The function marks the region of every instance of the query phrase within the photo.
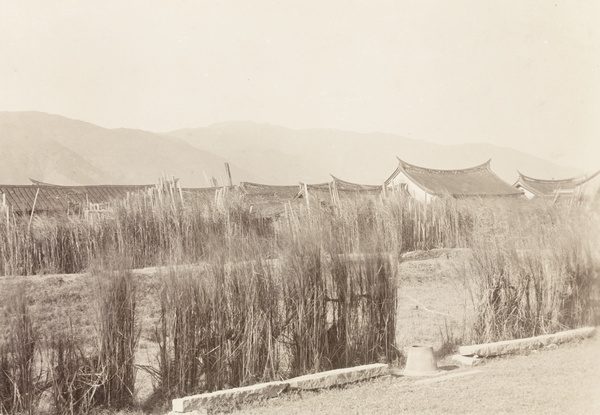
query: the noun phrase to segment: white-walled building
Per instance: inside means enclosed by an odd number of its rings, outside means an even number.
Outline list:
[[[428,203],[438,197],[449,196],[457,198],[472,197],[519,197],[523,195],[522,191],[510,185],[495,174],[490,167],[491,159],[480,165],[471,168],[452,170],[442,170],[420,167],[398,159],[399,163],[397,168],[385,182],[386,191],[395,191],[401,188],[417,200]]]

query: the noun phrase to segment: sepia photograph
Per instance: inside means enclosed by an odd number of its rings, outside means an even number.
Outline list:
[[[0,415],[427,414],[600,414],[600,25],[600,3],[592,0],[0,0]]]

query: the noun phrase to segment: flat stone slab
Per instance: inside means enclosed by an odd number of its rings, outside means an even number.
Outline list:
[[[372,364],[366,365],[328,371],[293,378],[286,381],[290,386],[291,389],[308,390],[327,388],[334,386],[350,383],[370,378],[389,375],[388,364]]]
[[[463,346],[459,348],[460,355],[467,356],[471,356],[475,355],[484,357],[501,355],[540,348],[552,344],[558,344],[568,342],[577,339],[582,339],[591,336],[595,330],[594,326],[582,328],[557,333],[522,339],[517,339],[477,345]]]
[[[206,409],[224,402],[238,402],[277,397],[281,392],[286,390],[289,386],[288,382],[268,382],[245,387],[236,388],[195,395],[172,400],[172,413],[204,413]]]

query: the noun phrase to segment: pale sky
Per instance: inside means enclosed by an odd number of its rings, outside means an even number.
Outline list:
[[[335,128],[360,132],[387,132],[440,143],[483,142],[520,149],[564,164],[590,169],[600,169],[600,1],[542,1],[516,0],[362,1],[302,0],[296,1],[252,0],[230,1],[82,0],[0,0],[0,111],[38,110],[90,122],[108,128],[126,127],[157,131],[203,126],[226,120],[246,120],[295,128]]]

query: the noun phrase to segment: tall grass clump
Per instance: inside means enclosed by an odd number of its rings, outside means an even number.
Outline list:
[[[275,379],[279,373],[279,359],[276,344],[277,336],[281,331],[279,309],[280,305],[279,285],[275,280],[272,267],[262,260],[233,263],[225,262],[223,258],[216,258],[211,263],[201,266],[180,266],[172,269],[163,277],[160,290],[161,318],[155,332],[159,347],[157,376],[161,392],[167,396],[180,396],[204,390],[212,391],[229,387],[235,387]]]
[[[303,220],[297,221],[305,224],[302,228],[289,226],[289,244],[283,254],[285,279],[283,284],[286,308],[287,335],[291,359],[291,373],[295,375],[371,362],[392,360],[395,348],[395,328],[397,291],[395,279],[396,245],[393,237],[385,235],[383,216],[377,211],[376,202],[371,204],[347,204],[324,214],[311,213]],[[296,221],[289,221],[290,226]]]
[[[390,212],[377,201],[360,205],[349,204],[339,210],[339,217],[335,220],[327,238],[323,242],[323,249],[326,255],[327,296],[331,319],[331,326],[328,330],[328,345],[329,357],[333,367],[344,367],[381,361],[389,362],[394,358],[397,297],[396,268],[398,254],[401,249],[402,236],[397,237],[387,229]]]
[[[44,388],[45,383],[39,357],[40,338],[37,330],[34,326],[27,302],[24,285],[19,285],[11,295],[7,296],[4,305],[4,326],[3,335],[0,339],[0,413],[15,414],[21,413],[26,414],[34,414],[41,394]]]
[[[98,297],[97,309],[98,329],[98,352],[97,371],[102,374],[101,387],[96,398],[101,403],[111,407],[126,407],[133,403],[135,380],[135,369],[134,360],[140,332],[136,314],[137,295],[136,290],[136,282],[126,261],[117,261],[116,263],[102,264],[102,270],[92,268],[92,274],[95,278]]]
[[[532,204],[513,209],[508,206],[487,211],[479,217],[478,230],[472,258],[464,267],[463,271],[471,291],[476,312],[473,324],[473,341],[484,342],[545,334],[589,324],[597,324],[600,313],[600,257],[597,252],[600,228],[598,218],[586,211],[561,205]]]
[[[195,393],[199,391],[202,372],[200,341],[202,321],[209,321],[210,312],[208,306],[208,299],[193,269],[180,267],[162,276],[159,295],[160,303],[160,320],[155,330],[155,339],[159,346],[159,352],[157,356],[158,369],[155,373],[158,383],[159,392],[166,397],[181,396]]]
[[[286,277],[283,287],[286,329],[285,333],[287,348],[289,352],[289,375],[295,376],[327,369],[331,367],[329,356],[327,352],[328,346],[327,332],[328,328],[328,313],[326,283],[321,254],[319,245],[305,243],[292,246],[286,256],[283,271]]]
[[[98,392],[102,387],[103,378],[98,369],[98,360],[90,356],[82,340],[77,338],[72,329],[70,333],[61,333],[52,337],[47,345],[48,388],[52,399],[53,413],[57,415],[69,415],[86,414],[90,412],[94,406],[98,404]]]
[[[156,330],[156,338],[159,345],[158,368],[155,373],[162,393],[170,397],[245,385],[357,364],[392,360],[395,348],[396,293],[394,262],[389,254],[365,253],[357,252],[349,255],[344,252],[348,248],[377,250],[369,234],[363,241],[359,227],[354,225],[344,241],[341,233],[334,238],[325,237],[333,228],[323,231],[323,217],[308,217],[303,228],[289,229],[279,235],[288,238],[278,245],[279,259],[267,259],[274,247],[253,243],[260,235],[245,231],[242,226],[229,228],[230,245],[214,245],[207,261],[195,266],[176,266],[163,276],[160,290],[161,318]],[[330,245],[336,239],[340,245]]]
[[[301,227],[305,228],[309,222],[313,225],[311,232],[316,232],[315,237],[322,239],[331,239],[340,228],[344,230],[344,245],[336,248],[344,252],[385,252],[399,254],[410,251],[440,248],[458,248],[471,246],[474,226],[474,221],[479,209],[489,203],[483,200],[467,202],[449,197],[437,199],[430,203],[425,204],[404,195],[390,194],[389,197],[359,195],[355,197],[342,199],[332,206],[318,206],[304,209],[287,209],[286,226],[278,229],[285,235],[289,228],[297,235]]]
[[[33,220],[4,209],[0,226],[0,273],[4,275],[28,275],[42,273],[71,273],[84,271],[99,259],[108,256],[113,252],[126,252],[131,259],[133,267],[138,268],[175,263],[194,263],[208,258],[213,248],[218,247],[220,251],[226,251],[240,247],[233,241],[250,240],[268,249],[273,238],[273,229],[270,220],[251,213],[249,208],[244,206],[238,191],[224,191],[212,200],[191,198],[186,200],[172,189],[158,186],[147,191],[129,195],[126,199],[113,202],[111,209],[98,216],[56,215],[34,215]],[[244,251],[239,249],[228,254],[232,256],[242,255]]]
[[[600,217],[590,212],[579,211],[574,217],[570,217],[564,224],[570,231],[563,230],[558,239],[559,244],[555,246],[553,262],[558,264],[561,273],[565,279],[565,287],[561,296],[561,304],[560,323],[568,327],[575,327],[587,325],[592,325],[596,326],[600,324]]]
[[[220,317],[229,322],[226,332],[227,368],[225,372],[230,375],[226,382],[231,386],[242,386],[275,379],[279,376],[279,361],[280,356],[277,344],[278,337],[282,329],[281,279],[276,277],[273,265],[259,257],[252,261],[234,263],[229,266],[224,285],[220,287],[226,295],[223,303],[228,305],[220,310],[226,315]]]
[[[394,266],[388,256],[380,254],[370,255],[364,254],[351,259],[334,253],[331,257],[331,292],[332,298],[328,298],[332,317],[331,326],[328,330],[328,356],[334,368],[346,367],[375,362],[391,362],[395,356],[396,298],[396,288]]]

